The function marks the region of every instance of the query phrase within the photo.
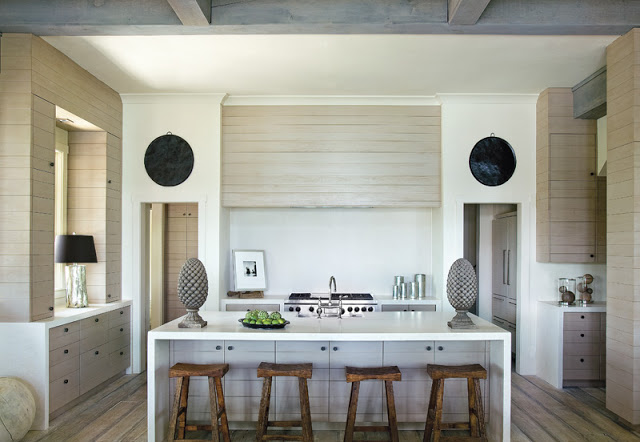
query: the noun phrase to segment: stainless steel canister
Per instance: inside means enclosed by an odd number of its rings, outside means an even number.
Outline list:
[[[394,285],[398,285],[398,286],[404,283],[404,276],[395,276],[394,279]]]
[[[400,290],[400,286],[398,285],[394,285],[393,288],[393,299],[398,299]]]
[[[411,285],[410,286],[409,291],[410,291],[409,295],[410,299],[416,299],[418,294],[417,291],[418,293],[417,283],[415,282],[411,282],[407,284]]]
[[[400,297],[401,299],[405,299],[407,298],[408,290],[408,283],[401,283],[400,286]]]
[[[415,281],[418,286],[418,290],[417,288],[418,293],[417,297],[421,299],[426,297],[426,275],[424,274],[416,274],[415,277]]]

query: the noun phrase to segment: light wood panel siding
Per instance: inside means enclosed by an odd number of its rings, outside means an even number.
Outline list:
[[[607,252],[607,322],[606,345],[607,349],[606,392],[606,404],[609,409],[634,424],[640,424],[640,377],[639,364],[640,334],[640,281],[638,277],[640,250],[640,143],[640,29],[634,29],[611,44],[607,49],[607,172],[608,176],[607,191]]]
[[[164,258],[164,321],[168,322],[186,314],[185,308],[178,298],[177,288],[179,273],[187,258],[198,258],[198,203],[171,203],[165,205],[165,211]]]
[[[54,306],[53,251],[54,205],[54,168],[50,165],[54,160],[55,134],[55,105],[59,106],[104,129],[108,134],[107,165],[113,186],[109,188],[110,206],[115,212],[109,213],[104,209],[103,235],[111,234],[112,251],[105,252],[110,274],[101,290],[111,286],[119,299],[120,263],[120,219],[122,107],[119,95],[40,38],[29,34],[4,34],[1,40],[0,110],[0,321],[24,322],[42,319],[53,314],[49,308]]]
[[[570,88],[551,88],[542,92],[537,103],[536,171],[537,183],[537,262],[559,262],[574,263],[603,262],[606,250],[598,247],[598,232],[602,230],[604,219],[601,213],[606,213],[606,206],[598,205],[598,184],[596,174],[596,120],[582,120],[573,118],[573,96]]]
[[[404,207],[433,207],[441,205],[441,135],[439,106],[226,106],[222,112],[222,205],[229,207],[353,206]]]

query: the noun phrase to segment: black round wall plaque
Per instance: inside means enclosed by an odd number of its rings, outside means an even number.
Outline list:
[[[150,143],[145,153],[144,163],[146,171],[150,178],[156,183],[163,186],[175,186],[180,184],[188,178],[193,170],[194,160],[193,152],[190,146],[184,139],[169,132],[167,135],[163,135],[157,138]]]
[[[469,165],[474,178],[479,182],[487,186],[498,186],[503,184],[509,180],[515,171],[516,165],[516,160],[515,153],[511,145],[503,139],[492,135],[477,142],[471,152],[469,159]]]

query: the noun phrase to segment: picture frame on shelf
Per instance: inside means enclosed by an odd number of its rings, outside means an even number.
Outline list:
[[[266,290],[266,279],[264,250],[233,250],[233,266],[235,291]]]

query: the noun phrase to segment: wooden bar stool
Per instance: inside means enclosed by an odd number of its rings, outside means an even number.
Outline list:
[[[453,366],[428,364],[427,372],[433,381],[431,391],[423,442],[430,442],[432,433],[434,442],[441,440],[441,430],[445,429],[470,430],[470,437],[455,437],[455,440],[466,440],[487,441],[482,400],[479,379],[487,379],[487,372],[480,364]],[[452,378],[467,378],[469,421],[460,423],[442,423],[444,380]],[[448,438],[442,437],[443,441]]]
[[[230,437],[226,410],[222,386],[222,378],[229,370],[229,364],[195,364],[177,363],[169,369],[169,378],[178,378],[170,421],[168,442],[189,440],[191,442],[203,442],[205,439],[185,439],[186,431],[206,430],[212,432],[212,441],[220,441],[219,432],[222,432],[224,442],[230,442]],[[208,377],[211,425],[188,425],[186,421],[187,413],[189,383],[191,376],[204,376]],[[178,434],[176,438],[176,429]]]
[[[398,442],[399,438],[398,433],[395,404],[392,381],[401,381],[401,372],[397,366],[392,366],[367,368],[349,367],[345,367],[346,373],[346,381],[352,383],[344,440],[345,442],[349,442],[353,441],[353,435],[354,431],[372,432],[388,431],[392,442]],[[387,403],[388,426],[356,426],[355,424],[360,382],[364,380],[383,380],[385,383],[385,387]]]
[[[257,377],[264,379],[257,428],[256,440],[259,441],[279,439],[286,440],[301,440],[307,442],[313,441],[309,399],[307,382],[312,376],[312,363],[298,364],[282,364],[262,362],[259,366],[257,372]],[[273,376],[289,376],[298,378],[300,399],[301,421],[269,421],[268,417],[269,413],[270,399],[272,380]],[[289,435],[267,434],[268,426],[279,427],[302,427],[302,435]]]

